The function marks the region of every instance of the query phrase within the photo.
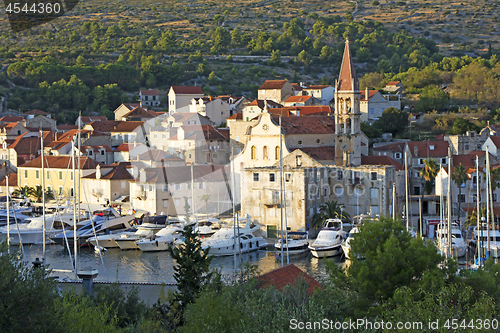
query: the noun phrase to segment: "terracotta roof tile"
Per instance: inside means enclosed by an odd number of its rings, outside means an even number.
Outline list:
[[[266,80],[259,88],[259,90],[274,89],[281,89],[286,84],[287,80]]]
[[[162,150],[156,149],[149,149],[149,150],[141,154],[134,157],[134,160],[143,161],[154,161],[159,162],[164,160],[165,161],[183,161],[182,159],[172,155]]]
[[[51,115],[51,113],[45,112],[38,109],[33,109],[29,111],[28,111],[22,114],[27,115]]]
[[[287,285],[295,285],[299,279],[304,279],[309,285],[307,290],[309,295],[312,295],[315,289],[323,289],[320,283],[293,264],[289,264],[265,274],[261,275],[258,279],[260,288],[270,286],[274,286],[277,290],[281,290],[283,288]]]
[[[228,119],[235,120],[239,120],[243,119],[242,113],[236,113],[234,114],[226,119],[226,120]]]
[[[157,115],[150,112],[141,107],[137,107],[135,108],[123,116],[123,118],[155,118]]]
[[[335,157],[335,146],[322,146],[320,147],[316,147],[300,148],[300,150],[304,152],[317,161],[324,161],[329,160],[333,161]],[[296,149],[292,150],[293,151]]]
[[[146,168],[145,170],[147,183],[165,184],[182,183],[191,182],[191,166],[177,166],[179,167],[151,168]],[[211,181],[222,181],[230,179],[230,167],[222,165],[193,165],[193,171],[194,179],[196,180],[202,177],[204,181],[210,182]],[[224,171],[225,173],[225,179],[224,176]]]
[[[9,179],[9,187],[11,187],[13,188],[18,186],[18,180],[17,173],[10,173],[9,175],[8,173]],[[3,176],[0,181],[0,186],[6,186],[6,176]]]
[[[141,95],[145,96],[146,95],[159,95],[159,91],[156,89],[149,89],[145,90],[140,90]]]
[[[309,100],[313,96],[304,95],[306,96],[297,95],[299,96],[290,96],[286,101],[285,99],[284,103],[292,103],[305,102]]]
[[[175,93],[176,94],[204,94],[200,86],[171,86],[171,88]]]
[[[358,85],[354,68],[353,64],[352,57],[349,46],[349,41],[347,40],[345,44],[345,48],[341,67],[337,89],[337,91],[354,91],[358,90]]]
[[[312,117],[282,117],[282,127],[284,131],[287,135],[298,134],[327,134],[329,133],[334,134],[335,127],[334,126],[334,121],[331,117],[327,116],[316,116]],[[277,125],[280,119],[274,116],[273,120]]]
[[[371,99],[378,91],[379,90],[368,90],[368,98],[367,100],[366,95],[364,91],[362,92],[361,93],[361,97],[360,101],[366,101]]]
[[[20,116],[5,116],[1,118],[0,117],[0,121],[3,122],[19,122],[25,120],[25,118]]]
[[[101,177],[98,179],[111,180],[132,180],[134,179],[131,174],[127,169],[130,165],[129,161],[124,163],[120,163],[116,165],[113,165],[113,167],[110,171],[105,174],[104,175],[104,171],[101,171]],[[83,177],[81,178],[92,179],[96,179],[96,173],[93,173]]]
[[[404,168],[403,164],[400,163],[388,156],[361,156],[361,165],[378,165],[382,166],[384,165],[391,166],[395,166],[397,171],[403,170]]]
[[[497,148],[499,148],[500,146],[500,136],[491,136],[489,137],[490,139]]]
[[[107,117],[105,116],[81,116],[81,122],[86,124],[94,121],[106,121],[107,119]]]
[[[122,121],[115,125],[113,129],[109,131],[110,133],[125,132],[132,132],[137,129],[141,127],[145,122],[143,121]]]
[[[398,81],[391,81],[389,82],[388,82],[386,86],[395,86],[400,83],[402,82]]]
[[[64,169],[68,168],[71,164],[71,156],[55,156],[49,155],[45,157],[45,168]],[[98,165],[102,166],[105,165],[85,156],[81,156],[80,159],[80,169],[94,169]],[[41,168],[41,156],[35,159],[20,166],[20,167],[25,168],[29,167],[30,168]]]
[[[122,143],[119,147],[115,148],[114,152],[127,152],[134,148],[134,143]]]

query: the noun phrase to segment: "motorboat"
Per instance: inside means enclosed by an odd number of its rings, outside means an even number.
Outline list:
[[[131,233],[127,232],[128,233],[121,233],[120,236],[115,238],[115,241],[119,248],[123,250],[132,249],[138,249],[137,241],[143,238],[152,236],[161,229],[152,228],[148,225],[138,225],[135,232]]]
[[[131,223],[134,219],[133,215],[125,216],[120,216],[113,208],[108,208],[104,210],[94,212],[94,215],[88,220],[86,220],[77,224],[78,228],[76,231],[77,246],[87,246],[91,243],[86,242],[90,237],[106,233],[123,231],[131,228]],[[71,247],[74,243],[74,229],[65,229],[64,232],[49,238],[57,244],[64,245],[69,244]]]
[[[297,232],[288,232],[288,236],[285,240],[279,239],[277,243],[275,244],[275,248],[280,251],[283,246],[283,251],[287,251],[289,255],[306,253],[309,249],[309,241],[307,232],[301,232],[295,231]]]
[[[466,255],[467,249],[467,245],[462,235],[462,233],[457,223],[452,223],[451,228],[451,239],[452,237],[451,246],[451,252],[452,256],[457,257],[462,257]],[[448,228],[447,223],[441,223],[437,226],[436,235],[436,246],[441,255],[445,255],[447,252],[449,247],[448,236]]]
[[[216,232],[202,243],[202,249],[205,250],[209,249],[209,254],[216,256],[227,256],[232,255],[236,252],[237,254],[260,250],[258,249],[267,247],[267,241],[262,237],[253,234],[259,230],[258,226],[251,227],[250,223],[250,219],[247,219],[247,224],[242,228],[236,229],[233,227],[225,227]],[[237,248],[235,250],[235,243]]]
[[[342,249],[341,244],[343,240],[347,237],[347,233],[345,229],[347,229],[352,225],[348,224],[344,224],[340,219],[336,218],[326,220],[324,226],[320,231],[316,239],[309,247],[313,256],[317,258],[329,257],[339,255],[342,253]]]
[[[221,221],[218,219],[207,219],[209,220],[204,220],[198,221],[198,222],[195,227],[196,232],[199,234],[201,239],[204,239],[209,237],[213,235],[216,231],[220,230],[221,226]]]
[[[359,226],[354,226],[349,232],[347,237],[341,244],[342,250],[344,254],[347,259],[352,259],[352,257],[350,254],[351,243],[354,238],[359,234],[360,230]],[[359,259],[363,259],[363,256],[358,255],[357,258]]]
[[[20,243],[25,244],[41,244],[44,242],[43,235],[43,226],[44,224],[42,215],[37,217],[31,218],[29,223],[23,223],[16,225],[10,225],[9,235],[11,244],[15,245]],[[49,237],[54,237],[63,232],[63,229],[71,227],[75,224],[73,220],[74,216],[71,210],[49,214],[46,214],[45,219],[46,243],[52,242]],[[7,226],[5,226],[0,228],[0,240],[3,240],[7,238]]]
[[[142,251],[146,252],[161,251],[165,251],[174,244],[177,240],[181,240],[183,236],[183,228],[179,225],[169,225],[159,231],[153,236],[140,239],[136,242],[138,248]]]
[[[95,247],[100,248],[118,248],[118,245],[115,240],[125,234],[132,235],[138,230],[135,226],[131,228],[124,231],[114,232],[110,231],[100,235],[90,237],[87,241]]]
[[[478,237],[480,244],[482,253],[486,256],[486,252],[488,251],[488,236],[489,238],[489,246],[490,256],[494,258],[500,258],[500,230],[490,228],[489,231],[486,226],[481,226],[480,230],[478,231],[476,226],[471,227],[472,235],[472,239],[469,240],[469,247],[475,254],[477,251],[477,243]]]

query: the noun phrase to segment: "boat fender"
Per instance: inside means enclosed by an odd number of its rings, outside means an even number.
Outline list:
[[[157,239],[155,242],[155,243],[157,247],[159,246],[158,241]]]

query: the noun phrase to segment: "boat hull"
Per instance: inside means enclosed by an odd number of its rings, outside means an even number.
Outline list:
[[[137,241],[137,245],[140,250],[144,252],[150,252],[165,251],[169,248],[173,246],[172,242],[163,241],[159,240],[154,240],[156,241],[138,242]]]
[[[218,256],[229,256],[234,255],[235,250],[234,249],[234,245],[226,246],[215,244],[212,246],[204,246],[204,250],[205,249],[209,248],[209,255]],[[267,242],[263,239],[258,241],[254,242],[250,245],[250,242],[241,243],[241,249],[236,249],[236,254],[241,254],[250,252],[257,251],[262,248],[267,247]]]
[[[136,243],[138,239],[136,238],[132,239],[116,239],[115,241],[120,249],[124,250],[137,249],[139,248]]]
[[[325,247],[321,248],[309,247],[313,256],[317,258],[331,257],[336,256],[342,254],[342,249],[341,244],[330,247]]]
[[[89,238],[89,243],[96,247],[97,246],[99,246],[105,248],[117,248],[118,246],[118,245],[115,240],[116,239],[104,239],[96,241],[94,237],[93,236],[90,240]]]

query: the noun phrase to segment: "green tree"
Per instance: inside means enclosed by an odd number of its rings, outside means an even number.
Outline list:
[[[466,133],[468,131],[478,131],[481,129],[480,128],[469,120],[461,117],[457,117],[454,122],[451,130],[451,134],[458,135],[462,135]]]
[[[18,197],[25,198],[29,196],[30,191],[30,187],[28,185],[24,185],[26,186],[16,188],[12,193],[12,194],[14,197]]]
[[[378,128],[384,133],[391,133],[394,135],[399,132],[404,132],[408,124],[408,113],[404,111],[401,111],[393,107],[391,107],[384,110],[381,117],[373,124]]]
[[[465,186],[465,182],[469,179],[467,172],[467,171],[464,166],[460,163],[459,167],[455,167],[455,169],[452,174],[452,179],[456,184],[457,185],[459,190],[458,211],[458,219],[460,220],[461,205],[462,187],[463,186]]]
[[[40,203],[41,203],[43,199],[43,194],[44,192],[41,185],[36,185],[35,187],[31,187],[29,190],[28,196],[35,200],[35,202]],[[45,200],[49,200],[54,199],[54,194],[50,188],[46,188],[48,189],[45,189]]]
[[[423,160],[424,164],[424,168],[420,171],[420,175],[425,181],[425,190],[429,196],[432,193],[434,185],[434,180],[437,174],[438,170],[438,165],[435,159],[431,158],[428,158]],[[422,197],[423,195],[423,190],[422,192]]]
[[[417,104],[417,110],[423,112],[435,110],[440,111],[446,109],[448,105],[449,99],[449,95],[437,86],[433,85],[430,85],[425,87],[419,95],[419,101]]]
[[[210,272],[210,266],[211,258],[208,250],[202,250],[202,244],[199,238],[193,229],[193,225],[186,225],[183,230],[184,243],[178,247],[169,248],[168,252],[176,262],[174,269],[174,278],[177,285],[177,289],[174,293],[173,302],[178,303],[180,312],[183,313],[187,305],[195,301],[203,286],[210,282],[212,275]]]
[[[275,50],[271,52],[270,61],[268,62],[272,65],[278,66],[279,65],[282,63],[281,58],[281,56],[279,50]]]
[[[37,269],[30,268],[25,261],[19,259],[17,252],[8,253],[6,243],[0,245],[0,306],[2,310],[0,313],[0,331],[5,332],[63,332],[62,327],[59,325],[60,319],[55,311],[54,304],[58,296],[56,282],[49,276],[51,272],[43,268]]]
[[[332,268],[332,280],[339,279],[337,283],[343,283],[341,287],[350,292],[356,316],[363,316],[371,306],[375,313],[380,310],[379,304],[392,298],[397,288],[405,286],[409,286],[412,290],[437,291],[448,281],[454,279],[457,266],[456,262],[452,260],[448,261],[445,268],[437,267],[443,261],[443,257],[439,255],[433,241],[424,241],[419,237],[412,237],[403,227],[401,222],[382,217],[378,220],[363,224],[358,235],[351,243],[351,251],[353,258],[350,266],[346,270]],[[357,259],[362,256],[366,259]]]
[[[314,215],[312,221],[311,228],[318,228],[322,226],[327,219],[338,218],[342,219],[344,221],[350,221],[350,216],[347,212],[343,211],[340,205],[338,205],[336,201],[330,201],[323,204],[319,207],[320,211]]]

